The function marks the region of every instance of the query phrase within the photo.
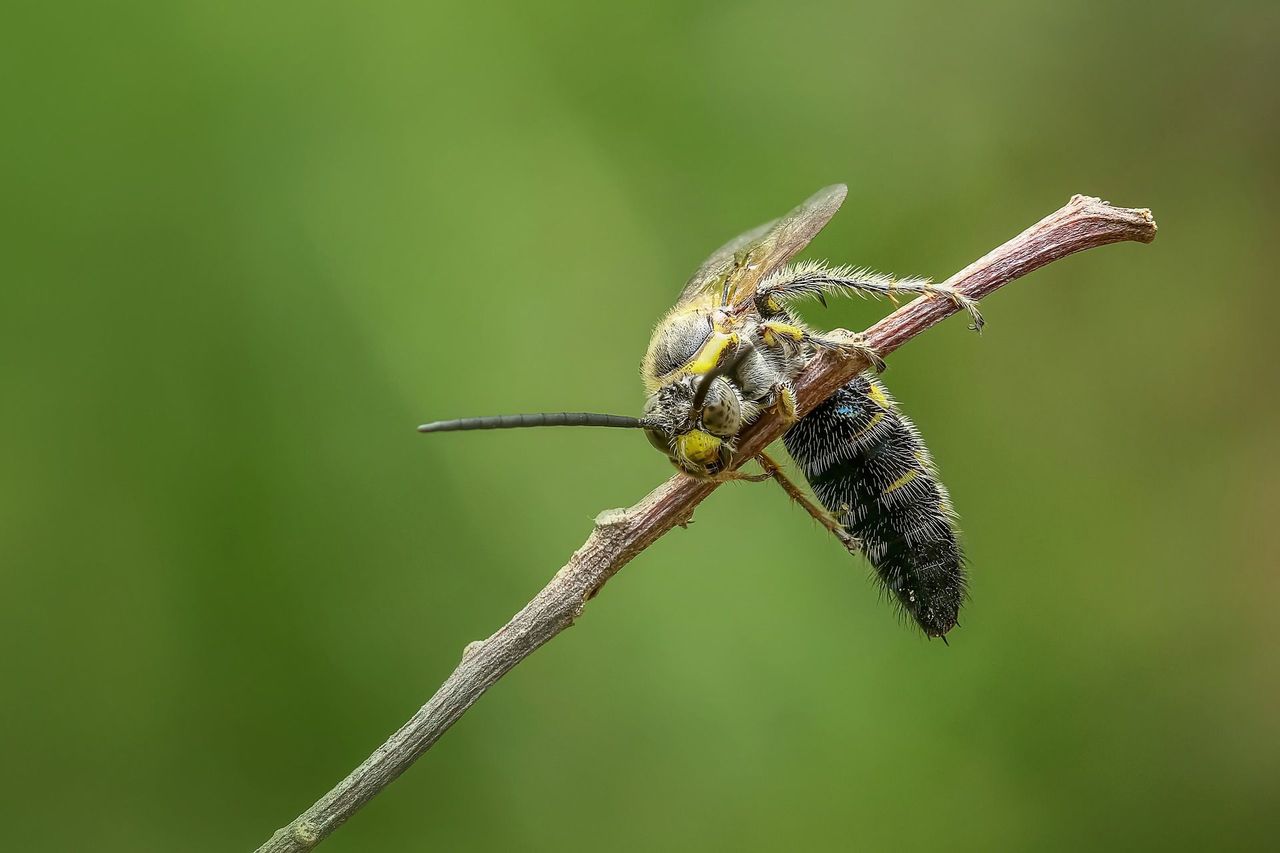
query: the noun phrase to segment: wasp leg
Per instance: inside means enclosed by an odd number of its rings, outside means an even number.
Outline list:
[[[809,336],[809,331],[801,326],[780,320],[767,320],[758,324],[762,340],[766,346],[771,347],[784,346],[795,346],[803,343]]]
[[[783,472],[777,462],[763,452],[755,458],[769,478],[774,479],[789,497],[798,504],[833,535],[850,553],[857,554],[862,550],[862,542],[851,534],[827,511],[810,500],[799,487],[794,484]]]
[[[772,475],[767,473],[757,474],[749,474],[736,470],[728,470],[709,477],[712,481],[721,483],[732,482],[749,482],[754,483],[761,482],[773,479]]]
[[[979,310],[977,301],[961,293],[953,287],[947,284],[937,285],[929,284],[922,294],[929,298],[944,298],[949,300],[957,309],[964,310],[970,317],[969,329],[981,334],[985,323],[985,319]]]
[[[798,402],[794,386],[789,382],[780,382],[771,390],[774,398],[772,406],[784,424],[789,425],[795,423],[798,419]]]
[[[790,346],[807,343],[820,349],[832,350],[846,356],[864,357],[877,372],[883,372],[886,367],[884,360],[873,348],[866,344],[864,335],[838,329],[824,335],[820,335],[795,325],[771,320],[760,323],[761,337],[766,346]],[[794,391],[788,384],[787,388],[794,404]]]
[[[812,335],[809,341],[819,348],[835,352],[846,357],[860,357],[866,359],[875,372],[880,373],[886,369],[886,363],[876,350],[866,343],[865,335],[841,329],[835,329],[825,335]]]
[[[834,330],[826,336],[816,334],[798,325],[775,320],[767,320],[759,324],[761,341],[768,347],[798,348],[806,343],[817,348],[835,351],[846,356],[855,356],[865,358],[876,372],[882,372],[887,368],[884,360],[874,349],[867,345],[862,335],[842,330]],[[787,407],[777,409],[790,424],[795,420],[795,392],[789,383],[780,383],[774,389],[775,402]]]
[[[979,310],[977,301],[960,293],[948,284],[937,285],[925,279],[913,278],[898,278],[866,270],[860,270],[849,267],[830,267],[821,262],[797,264],[773,274],[760,286],[755,297],[756,308],[762,317],[773,318],[783,314],[786,302],[803,297],[815,297],[824,301],[824,294],[847,295],[853,293],[861,295],[884,296],[895,302],[897,294],[922,295],[931,298],[946,298],[959,309],[966,311],[971,318],[970,329],[980,332],[985,322]]]
[[[712,473],[690,469],[681,465],[678,461],[672,458],[671,463],[678,472],[694,479],[720,483],[743,481],[748,482],[760,482],[772,478],[767,474],[749,474],[736,470],[722,470]]]
[[[800,326],[773,321],[767,321],[760,324],[760,337],[767,347],[780,347],[790,351],[800,351],[803,344],[811,340],[813,334]],[[771,410],[779,415],[784,424],[789,426],[798,420],[798,401],[794,387],[789,380],[781,379],[769,387],[767,395],[761,405],[763,409]]]
[[[826,335],[820,335],[798,325],[777,320],[766,320],[759,324],[761,339],[766,346],[790,348],[807,343],[820,349],[834,350],[843,354],[865,357],[878,372],[883,372],[886,366],[884,361],[874,350],[866,344],[863,335],[839,329],[833,331]],[[794,398],[794,391],[790,392]]]

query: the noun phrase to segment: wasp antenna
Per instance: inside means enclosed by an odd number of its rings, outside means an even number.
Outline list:
[[[716,367],[704,374],[696,389],[690,409],[695,413],[700,412],[713,383],[718,377],[731,373],[745,358],[750,351],[748,347],[740,345],[737,351],[729,358]]]
[[[575,413],[561,412],[493,416],[437,421],[424,424],[416,428],[421,433],[559,426],[581,426],[627,428],[641,428],[647,426],[646,422],[632,417],[608,414],[579,412]]]

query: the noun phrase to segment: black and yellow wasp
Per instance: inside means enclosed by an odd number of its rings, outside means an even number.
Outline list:
[[[830,220],[846,196],[845,185],[824,188],[788,214],[735,238],[711,255],[686,284],[676,304],[657,325],[641,366],[648,398],[641,418],[589,413],[548,413],[439,421],[418,427],[423,432],[546,426],[601,426],[639,428],[683,472],[698,479],[739,477],[730,466],[738,435],[764,411],[773,410],[792,424],[782,440],[834,521],[857,540],[883,584],[929,637],[943,637],[955,624],[965,593],[964,561],[950,500],[919,434],[876,377],[860,374],[799,420],[792,381],[820,348],[861,355],[880,371],[884,364],[857,334],[818,334],[804,325],[787,307],[793,300],[830,294],[917,295],[949,299],[969,313],[973,329],[980,330],[983,321],[975,303],[956,292],[920,279],[898,279],[864,270],[815,262],[788,263]]]

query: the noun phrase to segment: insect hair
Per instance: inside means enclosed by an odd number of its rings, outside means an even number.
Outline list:
[[[823,260],[805,260],[782,268],[769,275],[759,287],[762,292],[786,288],[788,299],[809,297],[821,299],[828,294],[842,296],[857,295],[861,298],[891,296],[897,291],[910,292],[919,290],[932,283],[931,279],[918,277],[896,277],[866,268],[847,265],[833,266]]]

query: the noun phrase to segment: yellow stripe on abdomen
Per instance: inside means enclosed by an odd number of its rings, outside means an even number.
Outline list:
[[[889,486],[881,492],[881,495],[887,495],[910,484],[920,476],[920,471],[914,469],[907,472],[898,478]]]

